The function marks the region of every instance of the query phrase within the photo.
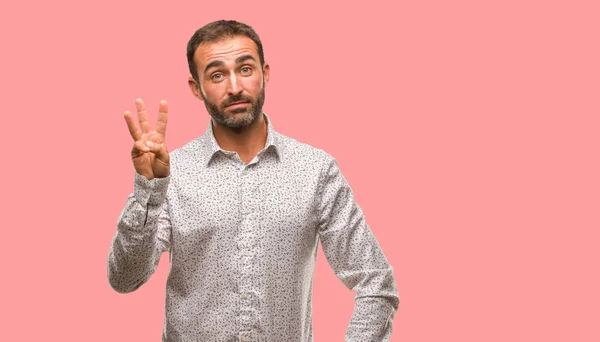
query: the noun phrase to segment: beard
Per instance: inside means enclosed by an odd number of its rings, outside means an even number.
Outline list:
[[[216,104],[209,101],[205,96],[203,91],[201,91],[201,95],[208,113],[209,113],[215,122],[229,128],[237,129],[246,127],[252,124],[262,112],[262,108],[265,100],[264,82],[259,95],[256,99],[246,95],[240,94],[231,96],[221,102],[221,104]],[[230,114],[225,114],[226,106],[232,103],[239,102],[242,101],[246,102],[250,105],[243,108],[237,108],[229,110]]]

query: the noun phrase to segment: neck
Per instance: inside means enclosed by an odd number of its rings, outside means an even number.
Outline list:
[[[237,152],[241,159],[247,164],[265,147],[267,136],[267,125],[263,114],[261,113],[249,126],[240,128],[231,128],[218,124],[211,119],[214,136],[220,147],[224,150]]]

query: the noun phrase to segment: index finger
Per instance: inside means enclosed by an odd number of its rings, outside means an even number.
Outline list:
[[[168,114],[168,105],[166,101],[162,100],[159,105],[159,110],[157,122],[156,127],[156,132],[164,136],[166,135],[166,130]]]

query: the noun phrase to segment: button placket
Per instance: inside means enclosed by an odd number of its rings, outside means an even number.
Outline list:
[[[252,330],[258,323],[258,316],[255,292],[255,275],[256,260],[257,232],[259,224],[258,217],[258,212],[260,201],[258,197],[257,190],[258,183],[255,178],[255,169],[246,166],[240,172],[241,215],[242,215],[236,241],[238,251],[239,277],[238,283],[239,297],[239,310],[237,322],[240,329],[240,341],[257,341],[257,334]]]

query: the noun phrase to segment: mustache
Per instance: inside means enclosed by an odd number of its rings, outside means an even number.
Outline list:
[[[236,94],[238,95],[233,95],[228,98],[222,102],[222,106],[224,107],[236,102],[240,102],[242,101],[251,103],[253,102],[251,97],[241,94]]]

